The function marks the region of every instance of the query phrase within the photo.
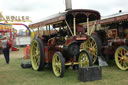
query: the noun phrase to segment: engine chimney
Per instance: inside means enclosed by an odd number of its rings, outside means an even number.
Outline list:
[[[64,11],[72,10],[72,1],[70,0],[65,0],[66,10]]]

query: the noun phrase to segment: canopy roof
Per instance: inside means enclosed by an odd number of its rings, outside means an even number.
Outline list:
[[[126,20],[128,20],[128,12],[120,12],[122,13],[118,13],[104,17],[102,17],[101,24],[106,24],[118,22]]]
[[[32,22],[29,26],[31,28],[36,28],[46,25],[55,23],[61,21],[66,20],[72,17],[73,16],[77,16],[77,14],[83,14],[87,16],[85,18],[89,17],[90,18],[93,20],[98,19],[100,19],[100,13],[98,11],[85,9],[74,9],[76,10],[71,10],[64,12],[53,15],[37,21],[36,22]]]

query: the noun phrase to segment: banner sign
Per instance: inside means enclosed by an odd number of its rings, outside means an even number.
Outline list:
[[[31,22],[30,17],[28,16],[5,16],[5,19],[10,22]],[[0,17],[0,21],[4,21],[3,17]]]

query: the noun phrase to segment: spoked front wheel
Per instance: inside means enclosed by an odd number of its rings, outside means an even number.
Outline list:
[[[56,77],[63,77],[64,75],[65,66],[65,62],[63,57],[61,53],[60,52],[56,52],[53,56],[52,63],[53,73],[54,73]]]
[[[79,68],[87,67],[92,65],[92,61],[91,57],[87,51],[84,50],[80,52],[78,58]]]
[[[118,67],[119,68],[122,70],[127,70],[128,68],[128,47],[124,46],[120,46],[122,47],[117,48],[115,52],[115,60],[116,64]]]

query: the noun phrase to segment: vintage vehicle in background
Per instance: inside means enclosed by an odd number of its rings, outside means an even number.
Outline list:
[[[100,29],[96,29],[95,32],[94,32],[90,35],[98,38],[95,38],[95,41],[99,43],[98,45],[100,49],[97,50],[101,53],[99,55],[107,61],[114,59],[115,59],[115,62],[118,67],[122,70],[127,70],[128,68],[128,13],[123,12],[119,12],[121,13],[114,14],[110,16],[104,17],[99,21],[101,22],[97,21],[96,23],[101,25]],[[88,46],[91,47],[91,46],[92,45]]]
[[[89,22],[90,21],[99,20],[100,18],[100,13],[94,10],[78,9],[74,9],[76,10],[68,10],[62,13],[57,14],[41,20],[40,21],[31,23],[29,26],[33,31],[32,31],[33,39],[31,43],[31,47],[30,49],[32,66],[34,70],[40,70],[44,68],[46,64],[52,65],[53,71],[56,77],[63,77],[65,67],[68,68],[69,66],[73,66],[79,65],[79,67],[85,67],[91,65],[92,61],[91,57],[88,51],[84,50],[83,51],[83,43],[87,41],[90,37],[89,35],[91,30],[89,30],[89,26],[83,27],[84,24]],[[98,47],[96,42],[94,42],[90,45],[92,46],[90,53],[92,51],[96,52]],[[34,34],[34,30],[37,29],[37,30]],[[84,45],[91,43],[89,42],[85,44]]]

